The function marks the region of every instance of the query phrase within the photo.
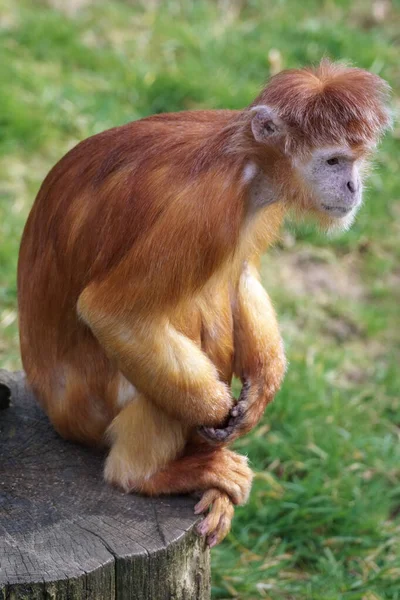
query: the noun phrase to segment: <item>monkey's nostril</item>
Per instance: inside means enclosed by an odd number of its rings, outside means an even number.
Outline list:
[[[353,181],[348,181],[347,184],[347,188],[351,191],[349,192],[355,193],[357,188]]]

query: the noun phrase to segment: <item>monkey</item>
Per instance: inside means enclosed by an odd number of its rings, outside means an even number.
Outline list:
[[[285,353],[274,307],[259,278],[260,255],[278,239],[286,218],[301,219],[308,216],[326,231],[349,228],[361,203],[365,166],[390,122],[388,83],[373,73],[324,59],[318,66],[282,71],[270,79],[254,101],[242,110],[202,110],[153,115],[100,133],[80,142],[57,163],[43,181],[23,231],[18,264],[18,296],[21,357],[28,382],[58,433],[65,438],[92,445],[104,444],[110,448],[104,471],[106,481],[126,491],[145,494],[200,493],[194,513],[206,515],[198,528],[211,548],[229,532],[235,506],[247,502],[253,477],[246,458],[229,449],[229,444],[255,427],[280,388],[286,369]],[[230,387],[234,374],[243,382],[239,400],[234,401]]]

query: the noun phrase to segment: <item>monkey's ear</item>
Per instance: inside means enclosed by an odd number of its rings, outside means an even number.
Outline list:
[[[286,133],[286,126],[282,119],[278,117],[275,111],[271,107],[264,105],[259,105],[251,108],[250,110],[253,114],[251,125],[253,136],[257,142],[266,142],[274,138],[278,138]]]

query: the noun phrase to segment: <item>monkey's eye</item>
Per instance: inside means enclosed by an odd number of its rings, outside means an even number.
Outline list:
[[[339,161],[338,157],[335,157],[331,158],[326,161],[328,163],[326,164],[332,165],[336,165],[340,162]]]

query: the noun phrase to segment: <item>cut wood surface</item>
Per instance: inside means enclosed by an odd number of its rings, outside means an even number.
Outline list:
[[[150,498],[125,494],[105,484],[102,477],[104,454],[61,440],[25,385],[23,373],[10,373],[0,370],[0,439],[0,600],[205,600],[210,598],[210,577],[209,554],[204,542],[193,530],[197,519],[193,513],[195,500],[189,497],[172,497]],[[10,407],[5,408],[8,403],[8,388],[12,391]]]

